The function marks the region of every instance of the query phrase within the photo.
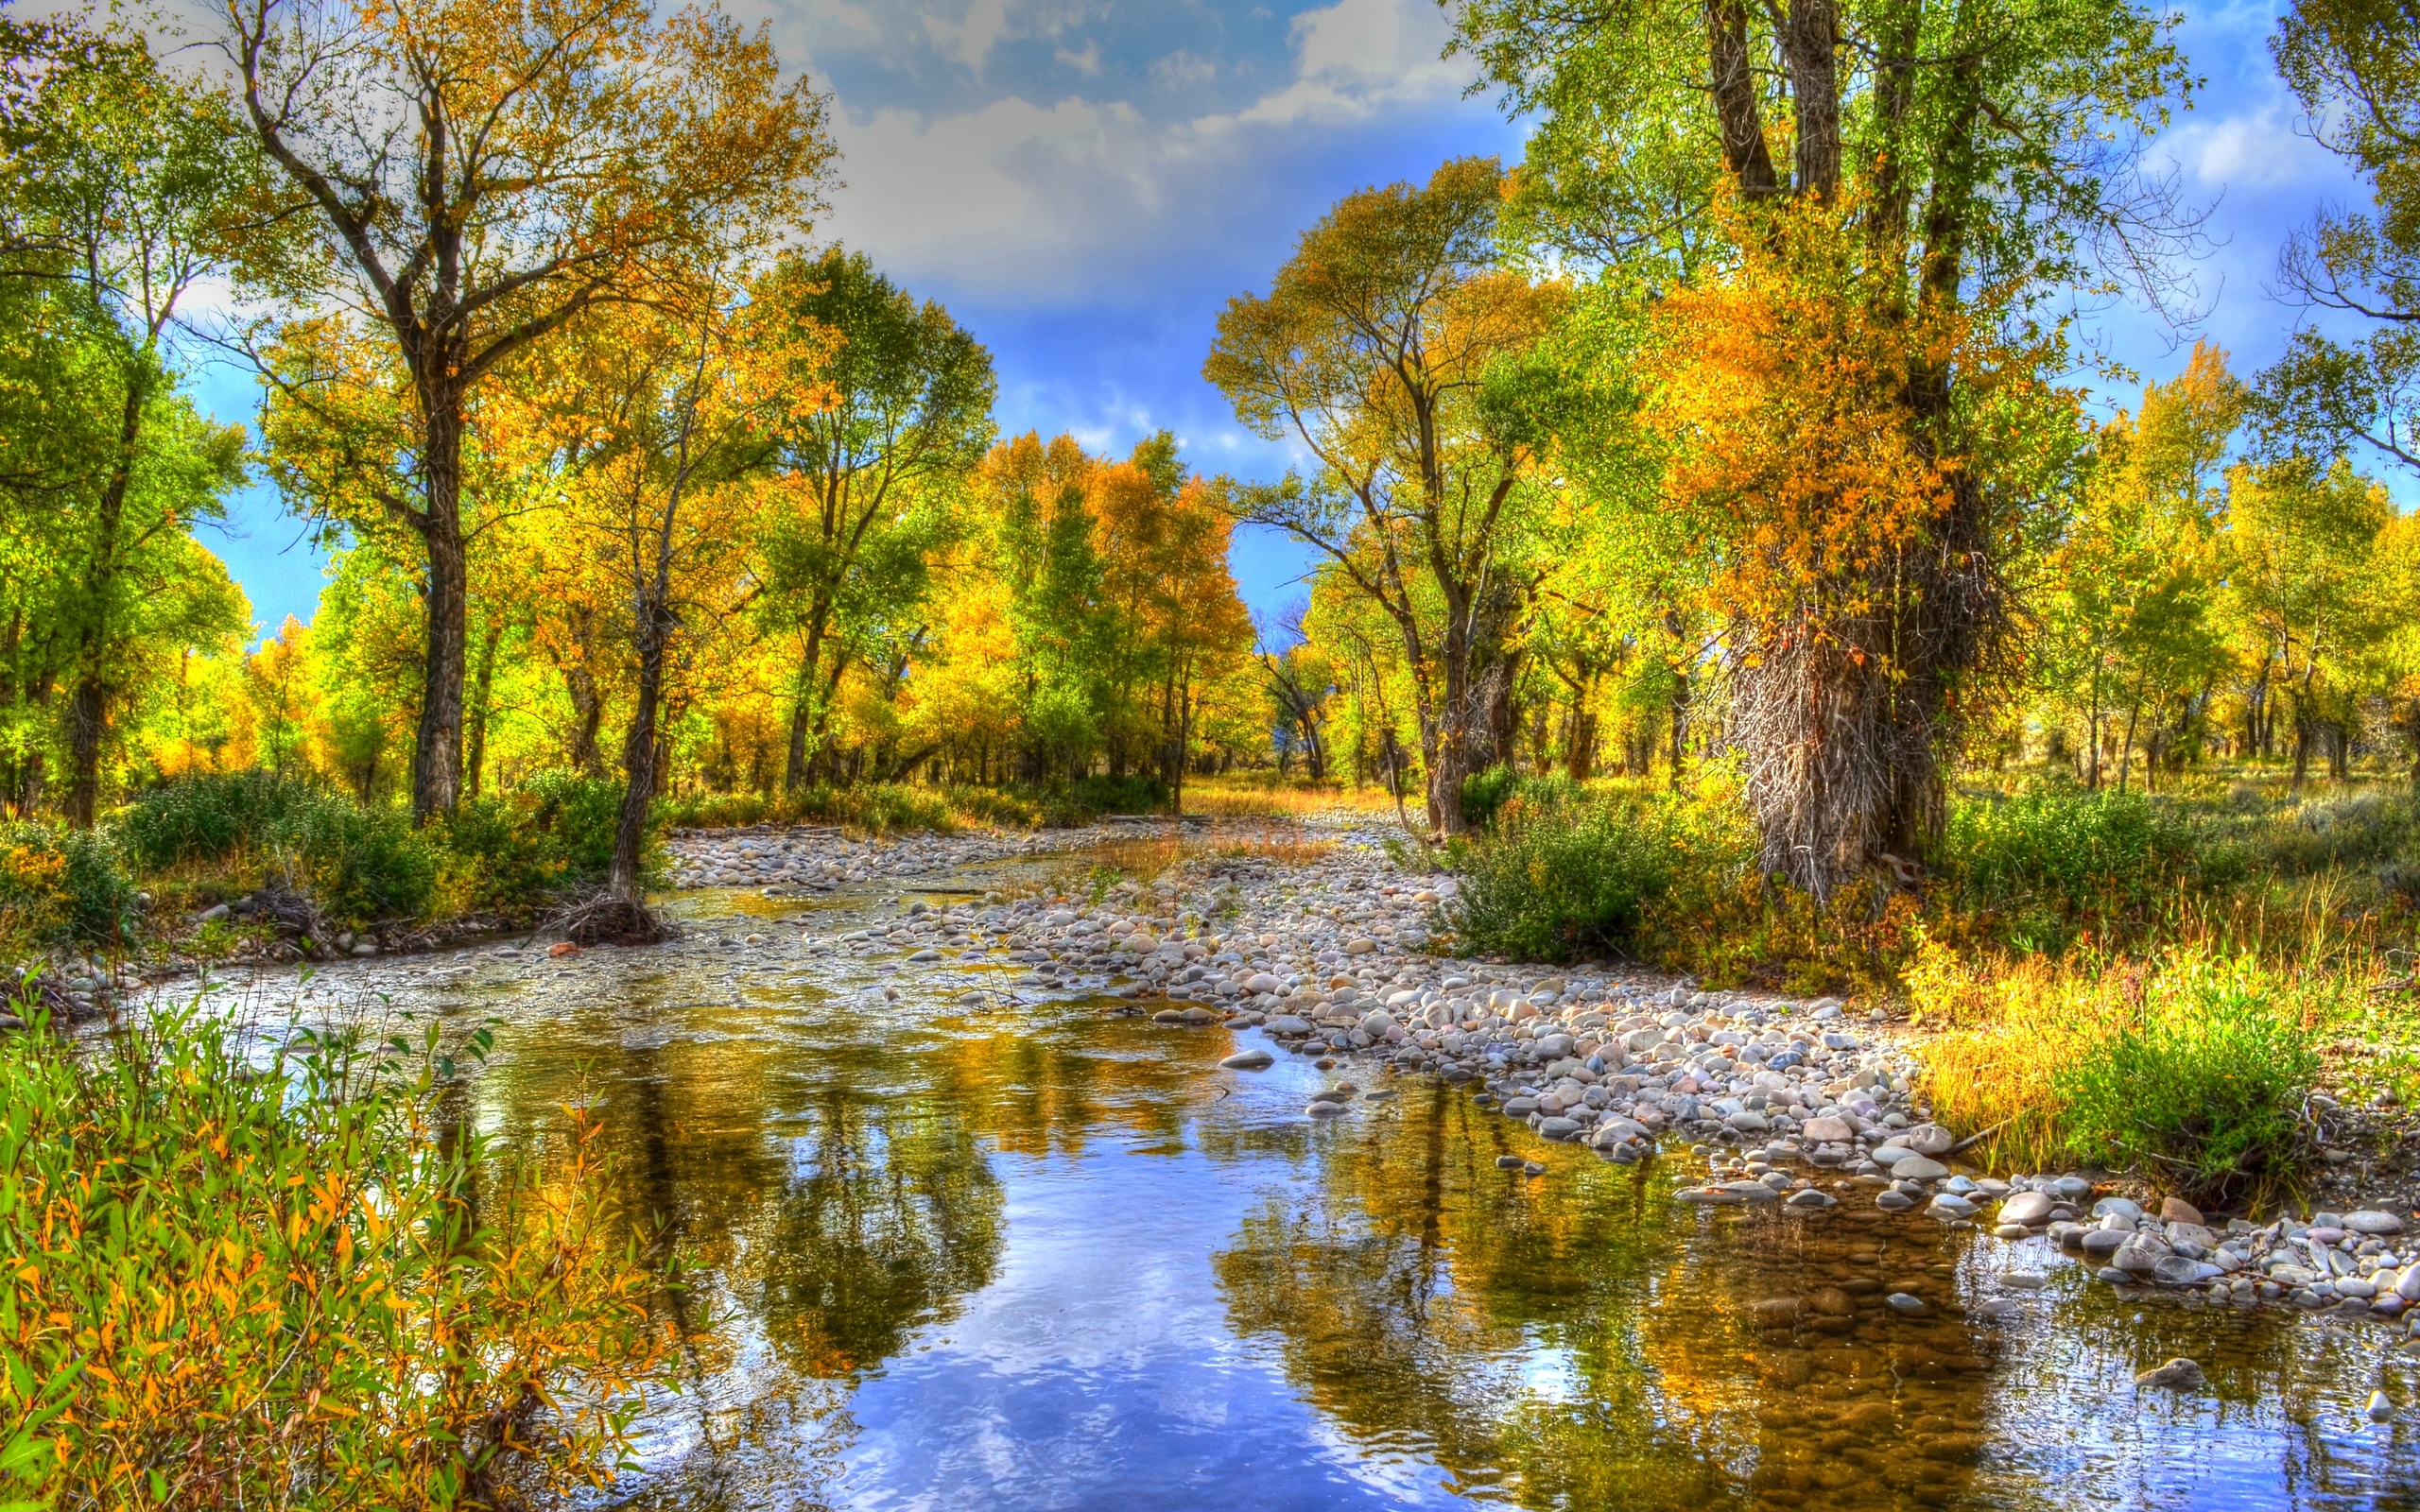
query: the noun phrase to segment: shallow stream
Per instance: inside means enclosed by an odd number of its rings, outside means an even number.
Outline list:
[[[961,1008],[959,995],[1012,980],[1005,961],[910,962],[892,945],[833,940],[899,909],[895,883],[796,903],[723,891],[682,896],[683,940],[551,960],[533,950],[345,964],[312,980],[312,1004],[374,998],[461,1026],[498,1020],[493,1054],[467,1091],[471,1117],[511,1137],[550,1126],[582,1090],[601,1103],[632,1208],[659,1214],[699,1263],[683,1391],[647,1418],[644,1469],[618,1488],[630,1508],[1298,1508],[1509,1505],[1611,1509],[1992,1507],[2420,1508],[2420,1401],[2393,1333],[2325,1318],[2119,1298],[2058,1262],[2042,1239],[2012,1243],[1852,1202],[1832,1212],[1683,1209],[1668,1194],[1703,1172],[1684,1151],[1625,1168],[1474,1107],[1466,1091],[1410,1076],[1376,1082],[1396,1094],[1315,1125],[1303,1104],[1329,1076],[1287,1053],[1261,1074],[1217,1067],[1256,1033],[1158,1026],[1075,989],[1012,1007]],[[2135,1389],[2134,1373],[2177,1354],[2202,1361],[2211,1386],[2198,1396]],[[1028,861],[922,880],[923,888],[1034,874]],[[2001,1296],[2022,1304],[2016,1316],[1987,1322],[1966,1309]],[[1755,1304],[1795,1297],[1795,1321],[1765,1327]],[[1930,1314],[1905,1317],[1882,1303],[1897,1290],[1924,1297]],[[2363,1406],[2382,1385],[2403,1411],[2375,1425]],[[291,976],[251,986],[264,1005],[293,1000]],[[1534,1178],[1495,1163],[1511,1153],[1547,1167]]]

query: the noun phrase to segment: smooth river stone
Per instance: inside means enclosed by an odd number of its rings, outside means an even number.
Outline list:
[[[1927,1181],[1945,1178],[1950,1174],[1947,1167],[1926,1156],[1916,1155],[1893,1166],[1893,1176],[1904,1180]]]
[[[2046,1223],[2055,1204],[2049,1196],[2040,1192],[2020,1192],[2011,1196],[2002,1204],[1999,1214],[2000,1222],[2031,1227]]]
[[[2403,1220],[2390,1212],[2376,1211],[2362,1211],[2351,1213],[2343,1219],[2342,1226],[2347,1232],[2372,1236],[2393,1235],[2401,1233],[2405,1227]]]
[[[1839,1143],[1850,1142],[1855,1136],[1855,1131],[1845,1120],[1836,1117],[1816,1117],[1806,1122],[1801,1128],[1802,1139],[1808,1143]]]
[[[1270,1033],[1282,1036],[1305,1036],[1312,1033],[1312,1024],[1297,1015],[1278,1015],[1270,1021],[1266,1026]]]
[[[1239,1052],[1219,1061],[1221,1068],[1235,1070],[1258,1070],[1267,1068],[1273,1063],[1273,1057],[1265,1049],[1253,1048]]]

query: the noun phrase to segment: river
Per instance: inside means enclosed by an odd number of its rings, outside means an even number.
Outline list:
[[[1847,1205],[1829,1213],[1681,1208],[1668,1194],[1694,1176],[1685,1151],[1627,1168],[1482,1111],[1463,1090],[1406,1076],[1343,1119],[1305,1118],[1305,1096],[1330,1078],[1288,1053],[1260,1074],[1217,1066],[1259,1032],[1159,1026],[1076,990],[978,1010],[959,1005],[975,962],[909,963],[896,946],[838,937],[897,913],[903,887],[889,882],[798,902],[725,890],[681,894],[682,939],[552,960],[533,948],[341,964],[308,980],[272,973],[222,992],[267,1015],[347,1003],[497,1027],[493,1052],[465,1088],[468,1116],[510,1139],[550,1128],[573,1095],[598,1102],[631,1211],[655,1213],[696,1263],[678,1393],[654,1400],[614,1505],[641,1508],[1208,1509],[1510,1506],[1693,1512],[1718,1508],[2378,1508],[2420,1506],[2415,1371],[2382,1329],[2295,1314],[2121,1298],[2053,1262],[2047,1246]],[[2207,1392],[2137,1391],[2135,1372],[2180,1354],[2207,1367]],[[917,887],[990,886],[1037,874],[1028,860],[917,879]],[[2381,1425],[2363,1415],[2381,1384],[2407,1410]],[[1929,1314],[1904,1317],[1881,1304],[1895,1290],[1927,1297]],[[1794,1321],[1762,1327],[1756,1303],[1796,1298]],[[2006,1296],[2017,1314],[1987,1322],[1969,1308]],[[1497,1166],[1507,1153],[1545,1165],[1540,1177]]]

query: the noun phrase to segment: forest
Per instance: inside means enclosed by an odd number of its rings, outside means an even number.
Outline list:
[[[825,94],[731,16],[633,0],[216,0],[182,43],[130,11],[0,12],[0,927],[30,1016],[88,1006],[74,979],[117,963],[366,954],[541,923],[578,943],[652,940],[666,833],[798,820],[870,832],[1077,825],[1107,813],[1292,816],[1338,809],[1401,825],[1400,864],[1462,878],[1440,933],[1462,953],[1540,962],[1616,958],[1821,994],[1933,1026],[1941,1116],[1998,1133],[2010,1160],[2097,1140],[2223,1178],[2215,1155],[2289,1180],[2309,1043],[2381,1035],[2409,992],[2420,873],[2420,521],[2400,506],[2420,469],[2420,26],[2374,0],[2296,0],[2270,48],[2313,134],[2373,195],[2281,234],[2274,283],[2284,355],[2254,369],[2194,333],[2201,217],[2152,150],[2199,87],[2165,14],[2095,0],[1454,2],[1454,53],[1531,133],[1520,163],[1466,157],[1341,198],[1219,315],[1200,369],[1243,426],[1299,459],[1283,477],[1211,472],[1167,429],[1116,448],[1004,429],[983,335],[819,229],[842,169]],[[601,1219],[570,1197],[545,1211],[583,1283],[552,1314],[524,1251],[463,1260],[518,1318],[532,1375],[638,1328]],[[259,487],[328,555],[315,614],[267,627],[206,541],[238,491]],[[2118,1036],[2146,1107],[2229,1105],[2220,1128],[2085,1129]],[[1313,562],[1291,607],[1254,616],[1229,566],[1240,530],[1281,535]],[[2131,371],[2098,348],[2086,314],[2123,303],[2177,334],[2166,369]],[[280,1111],[233,1086],[158,1116],[276,1125]],[[196,375],[221,364],[257,385],[249,425],[207,414]],[[392,1483],[441,1505],[490,1496],[487,1470],[422,1469]],[[0,1474],[22,1469],[55,1401],[26,1377]],[[567,1431],[561,1465],[584,1466],[623,1429],[604,1409]],[[381,1117],[332,1107],[308,1140],[345,1143]],[[72,1104],[73,1068],[21,1049],[44,1093]],[[207,1061],[225,1048],[186,1023],[161,1054]],[[2223,1060],[2291,1040],[2265,1080]]]

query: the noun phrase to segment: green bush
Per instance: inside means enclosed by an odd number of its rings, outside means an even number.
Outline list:
[[[1485,830],[1514,802],[1533,811],[1561,808],[1585,801],[1585,790],[1564,774],[1525,775],[1501,763],[1466,776],[1461,786],[1462,814],[1468,825]]]
[[[2310,1150],[2302,1110],[2321,1064],[2313,1035],[2304,1027],[2305,992],[2252,958],[2191,956],[2142,981],[2139,1011],[2052,1074],[2052,1089],[2065,1108],[2061,1119],[2072,1154],[2117,1168],[2138,1167],[2155,1182],[2194,1199],[2222,1206],[2292,1187]]]
[[[1092,775],[1078,780],[1070,785],[1067,796],[1073,804],[1086,814],[1087,819],[1107,814],[1155,814],[1167,810],[1170,795],[1167,784],[1154,775],[1129,774],[1121,776]]]
[[[364,807],[338,795],[327,795],[320,801],[297,807],[278,828],[270,842],[276,867],[288,885],[307,895],[330,921],[351,925],[380,921],[415,920],[427,917],[435,900],[440,862],[436,845],[412,828],[407,815],[397,809]]]
[[[193,773],[143,792],[113,822],[130,863],[143,871],[159,871],[183,863],[219,863],[249,851],[267,850],[299,811],[328,802],[333,796],[316,781],[257,770],[236,773]]]
[[[1682,850],[1663,811],[1649,805],[1586,805],[1534,808],[1515,802],[1501,810],[1493,834],[1458,843],[1452,859],[1462,880],[1449,920],[1461,939],[1476,950],[1529,960],[1565,960],[1634,947],[1646,908],[1670,891],[1682,863]]]
[[[575,886],[595,885],[610,873],[619,823],[625,783],[558,769],[536,774],[522,784],[515,796],[535,805],[531,822],[539,833],[550,836],[563,863],[565,883]],[[657,860],[652,841],[661,829],[661,822],[650,822],[649,849],[642,860],[642,872],[651,875]]]
[[[667,1358],[648,1304],[662,1282],[642,1264],[627,1215],[615,1209],[600,1125],[576,1106],[549,1160],[520,1160],[444,1112],[448,1066],[430,1042],[418,1054],[298,1035],[262,1074],[234,1031],[190,1009],[149,1015],[130,1031],[83,1044],[52,1035],[28,1006],[35,1026],[0,1041],[0,1317],[7,1318],[8,1369],[0,1372],[0,1504],[76,1507],[375,1506],[406,1510],[496,1503],[493,1488],[518,1481],[608,1476],[630,1447],[636,1394]],[[565,1404],[529,1433],[530,1400]]]
[[[15,946],[71,945],[104,948],[132,939],[140,904],[135,886],[124,871],[117,854],[105,836],[29,821],[0,826],[0,934]]]
[[[2000,936],[2020,948],[2063,951],[2082,931],[2140,928],[2186,883],[2221,883],[2229,862],[2182,817],[2143,794],[2043,787],[2010,798],[1960,802],[1952,810],[1937,865],[1949,885],[1951,906],[1962,912],[1992,915]]]
[[[441,885],[452,905],[466,911],[520,911],[564,887],[568,865],[559,837],[536,826],[536,799],[518,793],[510,798],[464,799],[441,831]]]

